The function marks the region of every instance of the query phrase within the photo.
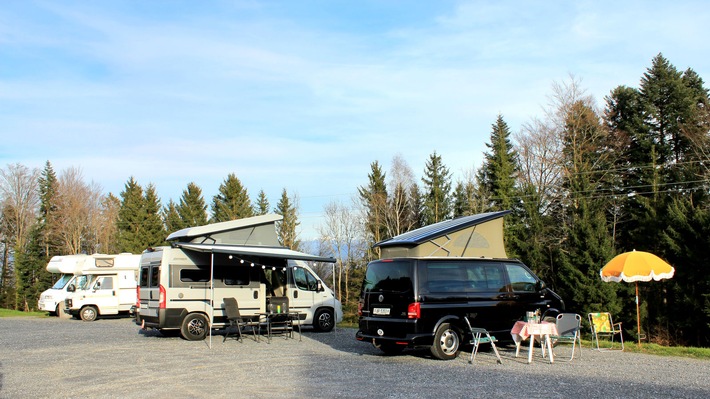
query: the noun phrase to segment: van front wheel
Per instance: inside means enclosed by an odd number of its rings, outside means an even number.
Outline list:
[[[434,357],[443,360],[450,360],[456,358],[459,354],[461,342],[461,333],[453,326],[449,323],[442,323],[436,331],[434,339],[434,342],[431,347],[431,352]]]
[[[209,324],[207,318],[203,315],[196,312],[185,317],[181,327],[181,334],[183,338],[189,341],[194,341],[203,340],[208,332]]]
[[[317,331],[324,332],[328,332],[332,330],[334,326],[335,322],[334,316],[332,311],[328,309],[319,309],[314,316],[313,326]]]

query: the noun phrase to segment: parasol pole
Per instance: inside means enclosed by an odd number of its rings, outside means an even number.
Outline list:
[[[639,283],[640,282],[636,281],[636,333],[638,338],[639,348],[641,347],[641,313],[639,310]]]

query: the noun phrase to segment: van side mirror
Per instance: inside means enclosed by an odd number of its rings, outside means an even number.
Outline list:
[[[75,292],[76,290],[76,288],[74,284],[69,284],[67,288],[67,292]]]
[[[541,291],[547,288],[547,287],[544,281],[540,280],[539,280],[536,285],[537,291]]]
[[[321,281],[318,281],[317,284],[317,288],[316,292],[323,292],[324,290],[324,289],[323,285]]]

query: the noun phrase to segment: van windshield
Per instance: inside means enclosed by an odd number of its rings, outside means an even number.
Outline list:
[[[368,292],[375,291],[380,292],[384,291],[395,292],[404,292],[413,290],[412,272],[413,268],[411,262],[405,261],[394,261],[390,262],[373,262],[368,266],[363,284],[363,292]]]
[[[66,274],[63,274],[60,278],[52,287],[52,289],[57,289],[59,290],[64,288],[71,279],[74,276]]]

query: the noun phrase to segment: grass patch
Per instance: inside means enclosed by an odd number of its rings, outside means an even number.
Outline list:
[[[0,309],[0,317],[48,317],[48,312],[26,312],[1,308]]]
[[[664,346],[652,343],[643,343],[639,346],[636,341],[625,341],[624,346],[624,352],[642,353],[660,356],[668,356],[693,358],[705,360],[710,360],[710,348],[687,347],[671,346]],[[596,344],[592,341],[583,340],[581,345],[585,348],[592,348],[596,349]],[[600,340],[600,346],[603,348],[611,346],[609,340]],[[620,348],[619,342],[615,342],[615,347]]]

